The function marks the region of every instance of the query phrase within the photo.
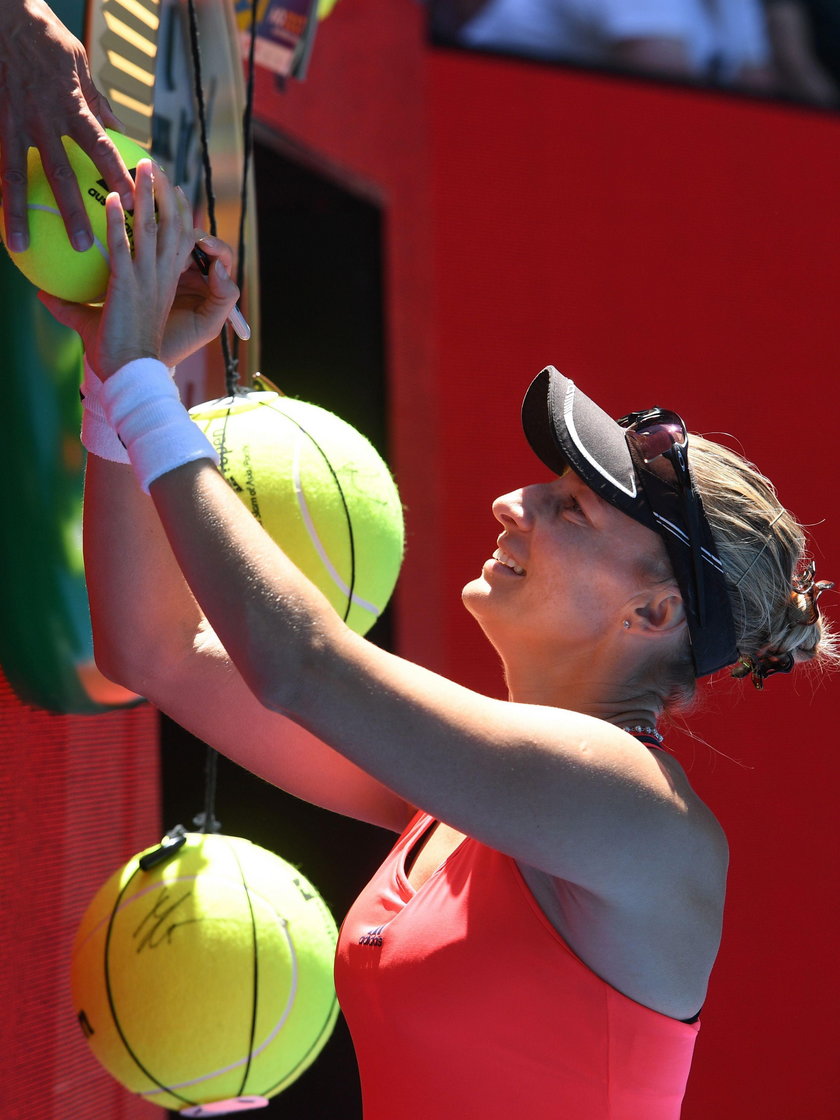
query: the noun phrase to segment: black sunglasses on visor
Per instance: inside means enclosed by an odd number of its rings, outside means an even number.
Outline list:
[[[696,676],[703,677],[738,660],[732,614],[722,567],[700,497],[693,485],[688,464],[689,435],[678,414],[658,407],[632,413],[615,421],[553,367],[547,367],[533,381],[523,402],[522,417],[526,437],[539,458],[558,475],[569,465],[591,489],[625,513],[658,533],[664,542],[684,602]]]

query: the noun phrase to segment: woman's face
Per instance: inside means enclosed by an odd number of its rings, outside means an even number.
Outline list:
[[[670,570],[664,546],[656,533],[638,523],[596,495],[570,470],[564,476],[516,490],[495,500],[492,511],[502,527],[493,557],[485,562],[481,576],[464,587],[463,601],[505,660],[521,646],[554,659],[577,649],[582,655],[592,651],[604,637],[622,629],[624,618],[632,618],[641,592],[654,581],[666,578]]]

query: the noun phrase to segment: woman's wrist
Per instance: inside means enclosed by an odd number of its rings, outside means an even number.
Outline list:
[[[99,458],[120,464],[131,464],[128,451],[105,413],[102,397],[104,383],[93,368],[85,354],[84,363],[84,374],[80,390],[80,397],[83,405],[81,429],[81,441],[86,450]],[[176,370],[174,366],[168,368],[169,379],[174,379]]]
[[[106,382],[121,370],[135,361],[142,361],[151,360],[163,364],[160,354],[160,348],[148,346],[133,346],[128,350],[110,355],[105,358],[100,357],[98,372],[102,381]]]
[[[128,452],[129,459],[142,488],[147,494],[152,481],[186,463],[205,458],[219,464],[218,454],[204,434],[192,420],[180,401],[178,390],[165,365],[159,359],[146,357],[132,360],[117,370],[102,386],[101,403],[107,420]]]
[[[83,407],[81,430],[81,441],[86,450],[100,458],[113,462],[128,464],[130,460],[126,449],[106,416],[101,398],[103,383],[85,357],[84,364],[84,375],[80,390],[80,395]]]

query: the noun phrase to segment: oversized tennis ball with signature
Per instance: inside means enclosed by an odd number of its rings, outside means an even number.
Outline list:
[[[331,1034],[338,1013],[332,975],[337,932],[335,922],[317,891],[299,871],[281,858],[241,838],[187,833],[174,855],[166,848],[139,853],[105,883],[87,909],[73,945],[72,996],[79,1023],[95,1056],[118,1081],[144,1099],[187,1116],[208,1116],[260,1107],[296,1079],[311,1064]],[[148,855],[162,852],[164,857],[146,871],[141,864]]]

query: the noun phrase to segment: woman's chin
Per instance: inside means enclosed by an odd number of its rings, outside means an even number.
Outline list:
[[[476,613],[475,608],[486,598],[490,590],[489,586],[482,576],[479,576],[467,583],[463,588],[461,594],[462,602],[468,611],[475,616]]]

